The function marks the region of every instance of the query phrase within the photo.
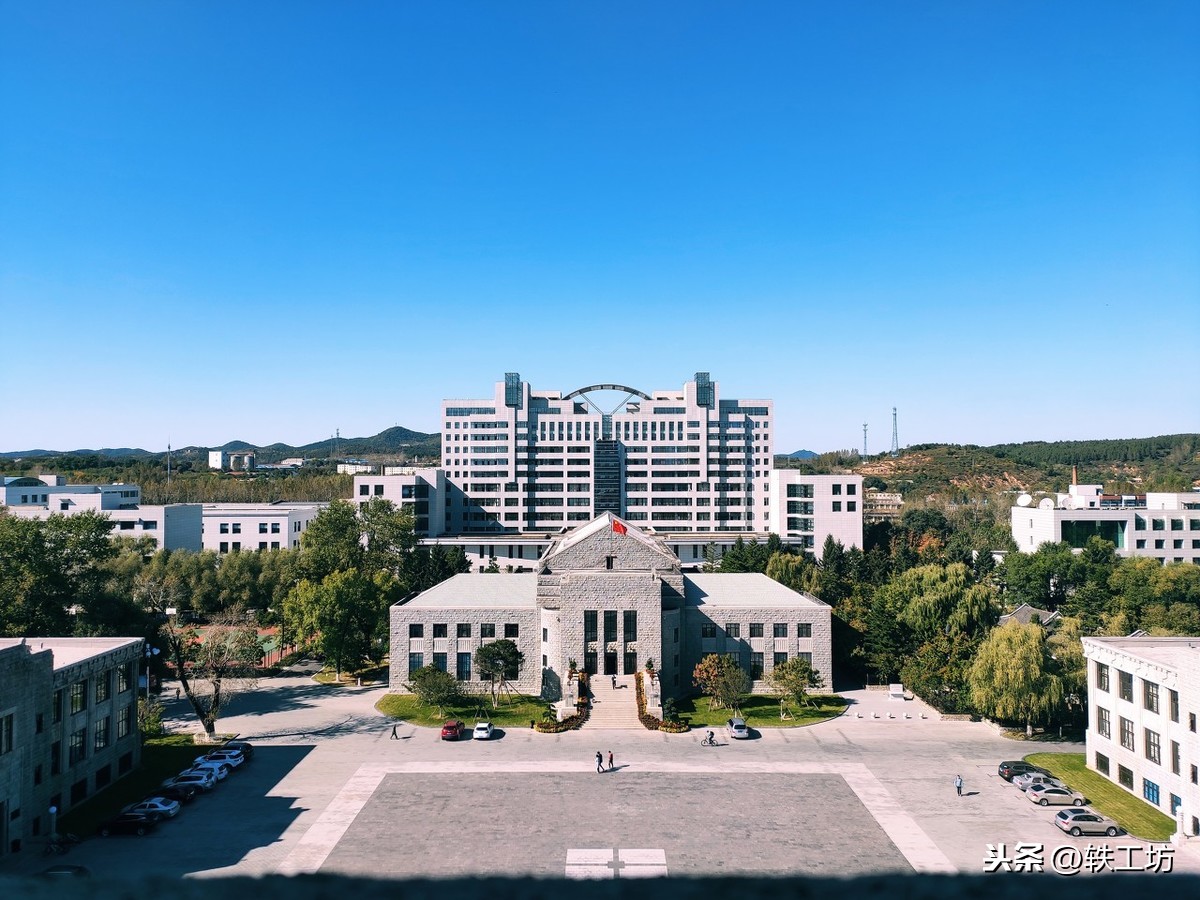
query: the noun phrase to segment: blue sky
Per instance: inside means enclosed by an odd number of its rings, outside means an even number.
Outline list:
[[[0,299],[5,321],[0,383],[9,410],[0,420],[0,450],[308,441],[373,434],[394,424],[435,432],[441,398],[486,396],[508,370],[547,390],[613,381],[649,390],[674,388],[708,370],[727,396],[776,400],[776,451],[860,447],[866,421],[871,453],[889,448],[892,406],[899,407],[901,444],[1125,437],[1200,430],[1200,53],[1200,3],[630,3],[0,3]]]

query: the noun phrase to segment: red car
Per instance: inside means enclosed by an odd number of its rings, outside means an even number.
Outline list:
[[[449,720],[443,726],[441,732],[441,738],[444,740],[458,740],[462,735],[465,727],[463,721],[453,720]]]

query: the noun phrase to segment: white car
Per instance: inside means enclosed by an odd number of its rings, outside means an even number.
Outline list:
[[[214,761],[203,761],[194,764],[191,771],[203,771],[210,772],[216,781],[224,780],[232,769],[227,763]]]
[[[749,730],[743,718],[739,717],[734,717],[727,720],[726,726],[727,734],[731,739],[747,739],[751,736]]]
[[[491,722],[481,721],[475,723],[472,734],[473,740],[489,740],[493,735],[494,730]]]
[[[152,797],[126,807],[122,812],[129,813],[135,813],[159,820],[176,817],[180,810],[180,802],[161,797]]]
[[[194,760],[194,765],[200,765],[211,762],[222,763],[229,766],[232,770],[241,766],[245,760],[241,753],[235,751],[221,750],[211,752]]]
[[[1016,776],[1012,780],[1012,784],[1019,788],[1021,791],[1025,791],[1033,785],[1040,784],[1056,787],[1065,787],[1065,784],[1055,777],[1035,772],[1031,772]]]
[[[1065,805],[1084,806],[1087,802],[1085,797],[1082,793],[1063,787],[1032,785],[1026,791],[1026,796],[1030,801],[1044,806],[1053,805]]]

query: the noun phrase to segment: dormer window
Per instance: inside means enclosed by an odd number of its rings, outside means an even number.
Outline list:
[[[606,570],[613,570],[615,567],[615,556],[609,555],[611,556],[606,556]]]

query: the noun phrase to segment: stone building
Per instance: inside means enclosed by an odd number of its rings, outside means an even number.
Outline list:
[[[608,512],[592,521],[552,541],[530,574],[465,573],[391,607],[391,688],[403,692],[410,672],[424,665],[437,665],[465,682],[472,681],[473,653],[482,644],[505,637],[515,641],[526,662],[513,686],[519,692],[559,702],[563,697],[563,683],[572,663],[590,674],[629,676],[653,662],[665,697],[692,691],[691,671],[705,654],[731,653],[757,682],[777,664],[795,655],[806,655],[831,688],[831,609],[826,603],[756,574],[684,574],[678,557],[658,536],[644,532]]]
[[[0,638],[0,860],[9,853],[28,852],[31,845],[45,840],[55,829],[57,815],[70,810],[115,780],[135,770],[140,763],[141,749],[136,710],[138,663],[144,641],[139,638]]]

